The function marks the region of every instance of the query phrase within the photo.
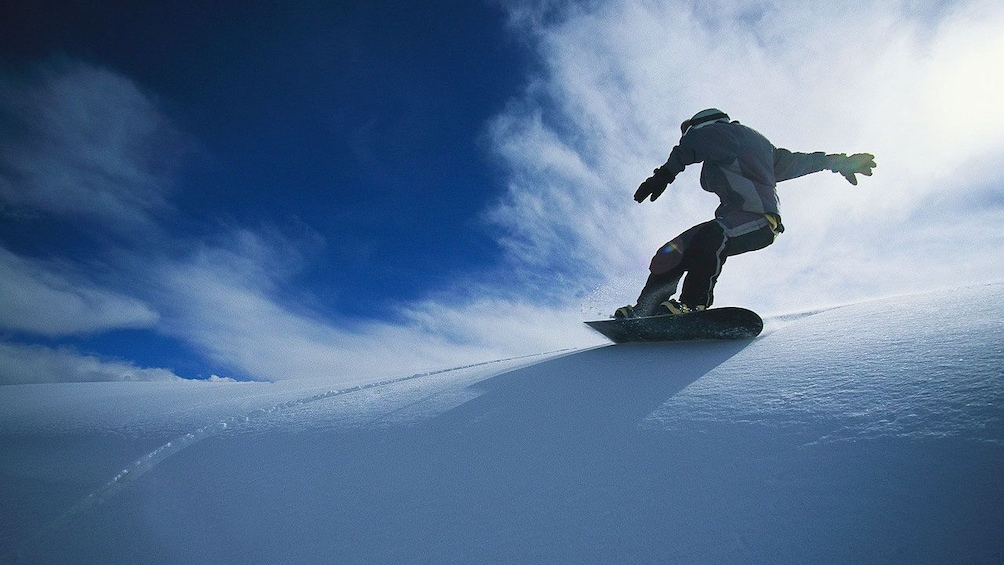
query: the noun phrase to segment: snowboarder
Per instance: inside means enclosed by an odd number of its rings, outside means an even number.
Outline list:
[[[711,108],[699,112],[681,124],[681,140],[672,150],[667,161],[642,183],[633,196],[637,202],[657,199],[687,165],[703,162],[700,183],[704,190],[715,193],[721,200],[714,219],[690,228],[660,248],[651,261],[649,277],[635,305],[617,309],[614,318],[630,318],[664,314],[684,314],[709,308],[713,301],[713,290],[727,257],[768,247],[784,229],[778,207],[776,183],[826,169],[841,174],[853,185],[857,184],[856,174],[870,176],[876,164],[873,155],[866,153],[853,154],[799,153],[776,147],[760,133],[729,118],[725,112]],[[672,298],[686,272],[679,300]]]

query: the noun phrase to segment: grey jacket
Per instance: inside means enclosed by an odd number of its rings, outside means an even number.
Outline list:
[[[719,196],[721,203],[715,214],[717,219],[725,221],[727,228],[771,214],[780,222],[776,183],[827,169],[828,158],[824,152],[800,153],[776,147],[762,135],[753,129],[734,121],[729,123],[717,122],[689,130],[672,150],[666,164],[659,168],[674,177],[688,165],[703,162],[700,180],[702,188]]]

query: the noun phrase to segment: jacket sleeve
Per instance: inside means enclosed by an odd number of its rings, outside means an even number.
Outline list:
[[[682,150],[680,146],[674,146],[665,164],[664,164],[655,171],[674,179],[678,174],[684,170],[686,166],[698,162],[692,151]]]
[[[829,166],[830,160],[824,152],[802,153],[794,152],[781,148],[776,148],[774,152],[774,164],[775,180],[779,182],[826,170]]]
[[[736,155],[735,143],[721,132],[711,128],[705,128],[689,132],[682,137],[679,145],[673,148],[666,162],[660,169],[675,176],[684,170],[686,166],[700,162],[721,160],[726,161],[734,159]]]

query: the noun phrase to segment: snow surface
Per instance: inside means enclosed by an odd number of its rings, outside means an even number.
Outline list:
[[[818,312],[769,318],[763,335],[751,341],[617,345],[510,360],[332,388],[321,381],[266,383],[85,383],[0,386],[0,561],[15,563],[792,563],[1004,563],[1004,324],[1001,313],[1004,285],[997,284],[851,305]]]

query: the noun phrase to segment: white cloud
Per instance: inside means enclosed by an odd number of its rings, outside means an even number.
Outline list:
[[[787,233],[770,249],[729,260],[716,293],[720,303],[744,304],[763,310],[789,310],[892,293],[1004,278],[1001,182],[1004,166],[997,158],[1004,144],[1004,107],[998,103],[1004,89],[999,61],[1004,33],[1004,5],[986,1],[954,2],[945,11],[919,11],[911,4],[863,0],[841,3],[840,9],[805,2],[656,2],[626,0],[582,5],[513,3],[514,22],[537,48],[543,69],[521,98],[493,123],[494,145],[512,169],[508,195],[487,216],[497,224],[514,264],[544,266],[605,290],[624,289],[610,300],[609,309],[634,299],[652,253],[675,234],[710,217],[718,201],[698,188],[698,166],[685,172],[659,201],[638,206],[631,198],[635,188],[666,156],[678,139],[678,123],[700,109],[716,105],[781,145],[799,151],[874,152],[879,163],[874,176],[853,188],[837,175],[822,173],[779,185]],[[624,287],[623,279],[635,272],[636,287]]]
[[[24,332],[53,337],[98,332],[106,329],[152,327],[159,316],[151,307],[141,301],[96,284],[77,268],[50,262],[19,257],[0,246],[0,328],[10,331]]]
[[[62,61],[36,68],[33,73],[18,78],[7,76],[0,84],[0,111],[10,118],[0,123],[4,143],[0,149],[0,202],[11,208],[97,222],[108,231],[136,236],[136,230],[152,228],[150,215],[166,208],[167,172],[181,147],[179,137],[158,110],[152,100],[127,79],[108,70],[82,63]]]
[[[476,298],[460,300],[453,294],[401,306],[399,320],[325,320],[282,298],[287,269],[275,263],[295,254],[293,243],[242,231],[225,245],[206,246],[181,262],[168,261],[158,266],[151,278],[156,281],[164,311],[160,329],[190,343],[214,361],[261,380],[318,377],[349,379],[386,377],[512,356],[560,349],[581,343],[584,330],[575,339],[566,331],[544,332],[540,329],[579,324],[567,314],[556,319],[554,312],[521,301],[488,296],[495,290],[475,291]]]
[[[28,345],[0,342],[0,385],[61,382],[130,381],[153,381],[180,380],[171,370],[156,368],[141,368],[128,361],[108,360],[92,355],[84,355],[70,349],[54,349],[38,345]]]

